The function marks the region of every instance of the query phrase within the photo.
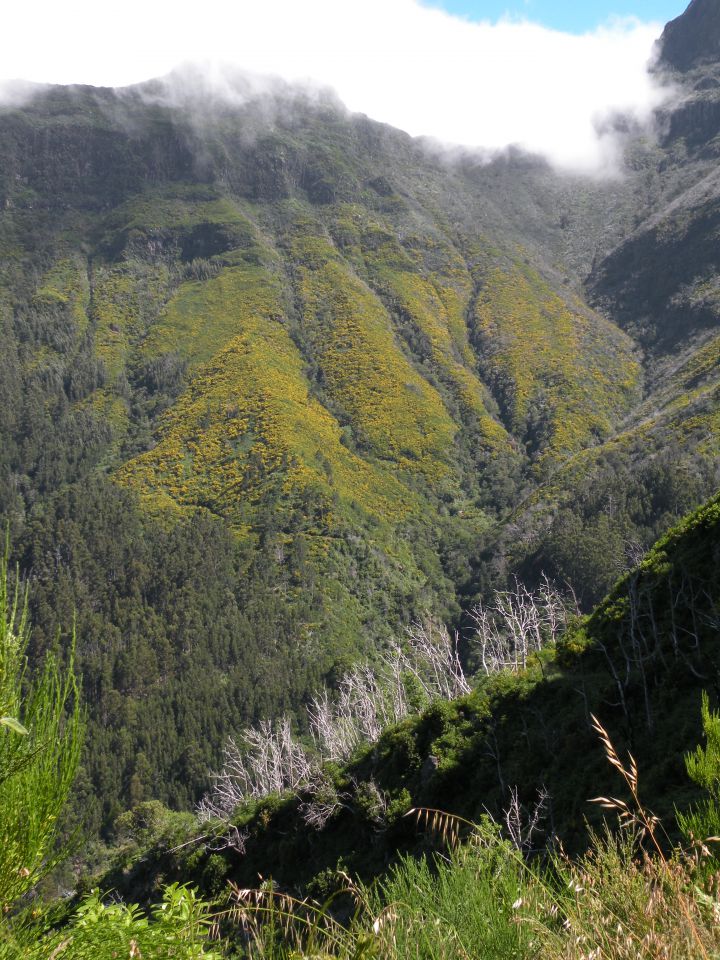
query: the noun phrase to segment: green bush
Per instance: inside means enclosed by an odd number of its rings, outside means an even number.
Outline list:
[[[70,924],[57,931],[43,932],[38,925],[28,927],[18,932],[14,941],[0,944],[0,959],[5,960],[45,960],[49,957],[65,960],[112,960],[118,958],[192,960],[201,957],[211,960],[219,960],[221,954],[210,948],[206,942],[211,932],[212,921],[207,907],[189,887],[174,884],[166,889],[162,903],[153,908],[150,918],[135,904],[105,903],[96,890],[83,903]]]
[[[678,813],[678,822],[684,834],[689,840],[705,842],[709,837],[717,837],[720,832],[720,714],[710,710],[708,694],[703,691],[701,710],[703,730],[706,740],[705,746],[700,745],[691,753],[686,756],[686,769],[692,781],[707,791],[708,796],[686,813]]]

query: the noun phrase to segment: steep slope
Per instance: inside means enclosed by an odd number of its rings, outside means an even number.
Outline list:
[[[220,834],[198,837],[197,826],[187,827],[192,843],[181,847],[182,834],[172,833],[151,848],[135,847],[133,861],[106,875],[102,885],[154,897],[158,878],[195,879],[210,894],[219,893],[226,877],[243,886],[255,884],[258,872],[291,889],[322,895],[336,867],[368,877],[381,873],[398,850],[426,851],[433,841],[406,812],[413,806],[426,806],[478,820],[488,812],[501,821],[513,787],[530,809],[541,787],[549,794],[543,827],[547,836],[561,840],[567,850],[584,850],[588,827],[601,825],[603,811],[588,799],[599,794],[622,796],[620,783],[590,722],[594,713],[606,727],[621,757],[629,749],[638,764],[640,796],[670,829],[674,813],[696,799],[697,789],[687,777],[682,756],[699,742],[701,690],[714,691],[719,655],[717,614],[720,592],[720,498],[716,497],[663,536],[630,574],[623,578],[590,616],[570,627],[555,648],[547,648],[522,672],[481,678],[470,696],[434,705],[423,714],[386,731],[374,747],[361,751],[347,766],[330,768],[327,795],[298,791],[298,795],[274,796],[236,811],[234,822],[244,838],[242,846],[218,851]],[[307,822],[307,806],[334,796],[337,803],[320,830]],[[136,811],[137,840],[143,841],[142,810]],[[170,827],[156,810],[156,831]]]
[[[457,592],[472,576],[468,561],[479,535],[515,496],[530,466],[538,476],[568,455],[610,434],[637,396],[639,376],[631,340],[561,287],[541,257],[522,248],[493,201],[403,134],[286,88],[246,97],[234,106],[210,101],[207,89],[175,103],[176,86],[161,83],[125,92],[62,87],[39,90],[23,109],[5,109],[0,117],[0,294],[4,335],[2,500],[24,572],[34,580],[38,649],[78,610],[79,654],[93,719],[86,788],[105,796],[104,816],[111,817],[120,796],[136,800],[152,790],[177,804],[196,798],[226,734],[261,716],[292,708],[336,662],[381,641],[427,608],[447,617],[457,612]],[[220,557],[217,585],[202,595],[210,544]],[[188,558],[174,573],[164,568],[169,544]],[[142,730],[148,716],[166,733],[156,740]],[[285,664],[272,680],[267,673],[278,657]],[[523,352],[523,326],[533,349]]]
[[[634,333],[651,353],[664,354],[688,342],[696,332],[718,324],[716,281],[720,265],[717,258],[716,232],[720,185],[716,170],[720,124],[720,18],[713,0],[694,0],[682,16],[668,24],[658,44],[657,74],[675,86],[674,94],[659,116],[662,156],[658,195],[635,230],[606,258],[595,266],[587,284],[592,299],[605,307],[622,326]]]
[[[295,711],[318,683],[360,653],[371,653],[423,612],[458,619],[469,597],[519,568],[530,578],[544,569],[572,582],[589,605],[662,529],[716,488],[718,425],[713,63],[704,47],[682,75],[683,97],[665,110],[662,140],[628,137],[626,176],[618,183],[559,176],[540,160],[511,153],[488,164],[466,157],[451,164],[405,134],[346,112],[333,98],[236,77],[235,101],[220,100],[196,77],[176,77],[123,91],[70,88],[39,88],[23,107],[0,110],[0,398],[0,499],[24,577],[32,578],[36,649],[54,644],[56,628],[78,616],[79,654],[93,721],[83,787],[95,823],[110,821],[121,805],[152,795],[183,806],[198,798],[227,734],[265,716]],[[696,1],[665,39],[676,50],[701,5]]]
[[[592,268],[581,278],[587,298],[595,309],[626,331],[638,345],[643,372],[643,397],[604,443],[573,455],[519,505],[485,557],[496,572],[519,566],[531,580],[541,569],[572,583],[584,604],[597,601],[621,571],[661,533],[661,529],[720,485],[718,466],[718,288],[720,269],[716,239],[720,184],[717,174],[717,138],[720,127],[718,61],[719,31],[716,4],[695,0],[684,14],[667,27],[658,45],[657,75],[673,84],[673,94],[657,117],[659,135],[656,144],[629,141],[626,156],[625,180],[618,203],[623,206],[628,185],[638,192],[633,216],[618,237],[615,220],[604,234],[597,231],[594,210],[603,203],[597,196],[589,203],[591,228],[597,249]],[[547,240],[551,249],[558,249],[558,238]],[[578,201],[588,210],[588,197]]]
[[[720,12],[712,0],[692,0],[684,14],[667,24],[661,38],[662,58],[670,66],[679,71],[687,71],[704,63],[717,61],[720,57]]]

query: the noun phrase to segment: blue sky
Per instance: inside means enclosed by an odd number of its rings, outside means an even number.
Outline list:
[[[581,33],[594,28],[614,15],[635,16],[642,20],[666,22],[680,15],[690,0],[428,0],[427,5],[439,7],[453,13],[462,15],[474,20],[497,20],[505,14],[523,17],[548,27],[573,33]]]

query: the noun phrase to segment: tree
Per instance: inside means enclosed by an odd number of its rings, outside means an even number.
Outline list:
[[[220,955],[209,943],[213,923],[208,908],[189,887],[175,884],[165,889],[163,903],[153,908],[150,919],[135,904],[104,903],[97,890],[85,900],[69,924],[58,930],[45,917],[42,910],[21,911],[22,899],[68,852],[59,841],[59,817],[67,800],[78,765],[84,725],[74,667],[74,637],[62,667],[55,655],[48,655],[41,666],[30,673],[27,660],[28,629],[27,596],[15,576],[13,589],[8,588],[7,548],[0,564],[0,960],[45,960],[56,957],[77,960],[110,960],[117,957],[172,957],[178,960],[219,960]]]

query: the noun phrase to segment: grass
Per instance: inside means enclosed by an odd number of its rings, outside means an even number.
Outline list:
[[[300,960],[376,958],[387,960],[649,960],[708,960],[720,951],[720,904],[715,875],[705,870],[704,855],[678,846],[668,850],[659,837],[660,824],[640,801],[637,769],[633,760],[621,761],[605,730],[595,722],[608,762],[619,772],[632,799],[628,802],[598,798],[621,816],[617,830],[593,834],[587,852],[571,859],[559,848],[547,849],[544,857],[528,862],[488,817],[476,825],[431,811],[419,811],[420,821],[434,828],[441,842],[439,853],[419,859],[405,856],[371,887],[356,884],[340,869],[336,875],[338,890],[323,902],[302,901],[268,887],[256,892],[234,888],[230,918],[243,924],[244,956],[269,960]]]
[[[695,960],[717,956],[720,938],[716,917],[720,904],[714,891],[697,887],[698,863],[677,849],[669,860],[647,856],[636,833],[608,833],[594,837],[588,853],[574,861],[555,853],[546,867],[528,866],[490,824],[476,826],[467,843],[432,859],[403,858],[374,888],[350,887],[344,894],[353,896],[357,908],[348,926],[332,921],[332,902],[312,905],[279,896],[261,896],[252,904],[250,891],[243,891],[243,909],[231,911],[235,919],[242,917],[249,944],[245,956],[270,960],[373,957],[388,960],[652,960]]]
[[[525,867],[490,821],[473,828],[469,841],[431,859],[403,858],[372,888],[357,884],[340,869],[335,876],[338,887],[323,903],[301,900],[268,887],[255,891],[233,888],[234,905],[228,913],[233,921],[241,924],[248,944],[247,956],[271,960],[330,957],[357,960],[361,958],[419,958],[426,960],[446,960],[450,958],[491,957],[525,957],[533,935],[529,927],[516,922],[515,904],[526,886]]]
[[[606,797],[595,798],[605,808],[617,811],[621,832],[593,835],[590,850],[576,861],[560,856],[555,858],[556,872],[564,895],[559,904],[563,923],[557,923],[557,913],[537,924],[545,956],[565,960],[579,955],[585,960],[605,957],[620,960],[661,957],[670,960],[694,957],[707,959],[717,955],[720,939],[717,917],[720,905],[716,894],[700,888],[708,881],[703,861],[711,855],[691,855],[680,845],[667,852],[659,821],[644,805],[639,796],[639,774],[632,754],[626,762],[621,761],[607,733],[598,721],[594,720],[608,762],[618,771],[631,798],[630,802]]]

